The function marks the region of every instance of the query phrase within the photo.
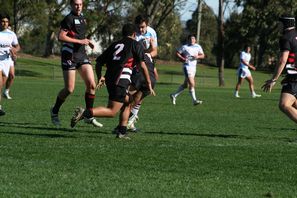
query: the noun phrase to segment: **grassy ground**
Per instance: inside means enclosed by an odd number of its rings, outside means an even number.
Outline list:
[[[141,129],[139,133],[131,133],[131,141],[117,140],[110,132],[116,126],[118,118],[99,120],[105,125],[101,130],[80,122],[74,130],[68,126],[74,107],[84,104],[84,89],[79,77],[75,93],[69,98],[61,110],[62,128],[56,128],[51,125],[49,111],[62,84],[61,72],[58,59],[22,58],[18,60],[17,77],[11,93],[13,100],[2,100],[2,105],[8,114],[0,118],[0,197],[172,197],[297,197],[297,172],[296,168],[297,134],[296,125],[283,115],[277,108],[280,87],[279,83],[270,95],[259,91],[261,84],[271,76],[262,72],[253,72],[256,84],[256,91],[262,94],[261,98],[251,99],[246,82],[243,86],[240,100],[232,97],[236,79],[235,70],[225,69],[226,87],[218,88],[217,68],[204,66],[198,67],[197,87],[196,91],[204,104],[193,107],[187,91],[178,98],[176,107],[170,103],[169,94],[174,91],[183,80],[180,65],[164,65],[159,62],[160,82],[156,88],[157,96],[147,98],[140,112],[140,120],[136,125]],[[96,105],[105,105],[107,96],[106,89],[97,92]]]

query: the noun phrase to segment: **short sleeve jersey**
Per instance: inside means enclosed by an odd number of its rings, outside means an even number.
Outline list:
[[[240,54],[240,63],[239,68],[242,69],[248,69],[248,66],[243,63],[242,61],[246,62],[248,65],[251,59],[251,54],[244,51],[243,50]]]
[[[133,67],[140,62],[144,60],[144,52],[143,48],[140,43],[128,37],[126,37],[119,41],[115,42],[108,47],[95,61],[101,65],[106,64],[107,69],[105,76],[107,84],[113,84],[124,87],[128,87],[131,82],[131,76]]]
[[[287,74],[291,76],[293,75],[296,79],[297,77],[297,32],[295,29],[291,29],[293,30],[286,31],[282,37],[281,37],[279,42],[280,46],[280,52],[289,51],[289,56],[287,60],[286,66],[285,66]]]
[[[16,34],[12,31],[8,29],[7,29],[3,31],[0,31],[0,61],[3,60],[12,60],[10,54],[10,50],[12,46],[17,45],[18,45],[18,40]]]
[[[198,44],[191,45],[187,44],[185,45],[184,45],[177,50],[177,52],[181,54],[181,55],[187,59],[184,63],[183,65],[186,67],[196,67],[197,63],[197,59],[194,58],[194,56],[200,54],[204,54],[202,47]]]
[[[71,12],[63,19],[60,25],[61,30],[68,32],[67,35],[68,36],[72,38],[81,39],[85,39],[86,27],[86,21],[82,14],[78,16]],[[66,50],[67,51],[73,55],[73,59],[79,61],[83,60],[86,58],[86,54],[85,45],[78,44],[74,43],[70,43],[64,42],[62,47],[62,51]]]
[[[157,47],[158,45],[157,39],[157,35],[154,29],[149,26],[147,26],[147,32],[144,34],[137,33],[136,38],[136,40],[140,42],[143,46],[145,50],[148,50],[151,46],[151,40],[152,42],[153,47]]]

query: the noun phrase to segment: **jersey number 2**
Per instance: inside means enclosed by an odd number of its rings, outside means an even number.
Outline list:
[[[120,52],[124,49],[124,44],[117,44],[115,47],[116,50],[113,55],[113,60],[120,60],[121,57],[119,56]]]

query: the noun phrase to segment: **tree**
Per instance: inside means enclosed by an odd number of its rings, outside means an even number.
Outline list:
[[[223,8],[224,0],[219,0],[219,4],[218,21],[218,48],[217,61],[217,65],[219,69],[218,76],[219,74],[219,86],[225,86],[224,73],[224,49],[225,51],[224,44],[224,40],[225,36],[224,31],[224,19]]]

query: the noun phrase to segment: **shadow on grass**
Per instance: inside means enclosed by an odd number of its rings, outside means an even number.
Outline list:
[[[35,77],[39,77],[43,75],[42,74],[37,72],[34,72],[29,70],[21,69],[17,69],[16,71],[16,75],[19,76]]]
[[[196,136],[203,137],[220,138],[236,138],[240,137],[239,135],[225,134],[205,134],[189,133],[178,133],[162,132],[144,132],[147,134],[153,134],[168,135],[185,136]]]
[[[49,134],[33,133],[17,132],[0,132],[0,134],[18,135],[29,136],[43,137],[46,138],[77,138],[74,136],[65,135],[59,134]]]
[[[12,122],[14,123],[6,122],[0,122],[0,127],[12,128],[25,129],[48,131],[54,131],[59,132],[57,131],[66,132],[75,132],[73,131],[75,130],[66,128],[48,127],[36,126],[36,123],[34,127],[34,123],[18,123]],[[53,138],[76,138],[73,136],[66,135],[60,134],[44,134],[38,133],[14,132],[11,131],[9,132],[4,131],[6,132],[0,132],[0,133],[4,134],[19,135],[35,136]]]
[[[206,134],[188,133],[182,133],[160,132],[144,132],[147,134],[157,134],[162,135],[181,136],[189,136],[204,137],[215,138],[234,139],[243,139],[250,140],[261,139],[265,140],[270,139],[265,136],[247,136],[243,135],[225,134]],[[283,137],[276,137],[272,139],[275,139],[287,142],[297,142],[297,137],[292,139],[293,138]],[[287,130],[289,129],[283,128],[279,129],[282,130]],[[297,130],[292,128],[288,130]]]

